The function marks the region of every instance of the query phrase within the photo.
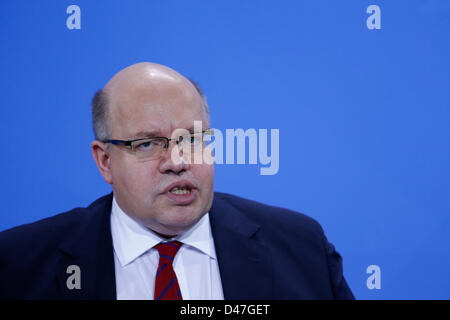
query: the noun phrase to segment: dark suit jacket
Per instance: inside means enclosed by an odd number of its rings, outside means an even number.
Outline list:
[[[300,213],[259,203],[227,194],[215,193],[210,215],[210,220],[219,266],[225,299],[350,299],[354,298],[343,276],[341,257],[327,240],[320,225],[314,220]],[[30,224],[17,227],[0,233],[0,299],[116,299],[116,292],[113,248],[110,227],[110,216],[112,201],[112,193],[95,201],[88,208],[79,208]],[[69,276],[66,269],[71,265],[78,265],[81,271],[81,289],[68,289],[66,282]]]

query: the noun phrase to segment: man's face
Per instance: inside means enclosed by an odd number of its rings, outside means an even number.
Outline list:
[[[199,164],[187,164],[172,161],[171,155],[175,142],[171,141],[168,149],[161,158],[143,161],[136,158],[134,153],[121,146],[110,145],[108,151],[110,157],[111,183],[118,205],[128,214],[154,231],[163,235],[172,236],[185,231],[195,224],[212,207],[214,167],[205,163]],[[114,87],[109,94],[110,100],[109,118],[112,139],[129,140],[154,136],[171,137],[175,129],[193,130],[194,121],[202,121],[203,130],[208,128],[208,121],[199,95],[193,86],[185,79],[172,79],[168,77],[167,81],[163,79],[150,84],[140,78],[128,80],[126,85]],[[182,186],[187,184],[190,194],[181,196],[167,189],[171,186]]]

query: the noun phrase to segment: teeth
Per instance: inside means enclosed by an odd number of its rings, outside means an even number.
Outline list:
[[[174,194],[185,194],[190,193],[190,190],[186,188],[183,188],[175,187],[171,189],[170,192]]]

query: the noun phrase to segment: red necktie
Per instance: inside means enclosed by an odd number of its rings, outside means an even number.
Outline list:
[[[176,241],[172,241],[170,242],[162,242],[155,246],[159,253],[159,263],[155,279],[155,283],[154,300],[182,300],[182,297],[178,282],[173,268],[173,261],[177,252],[181,247],[183,243]]]

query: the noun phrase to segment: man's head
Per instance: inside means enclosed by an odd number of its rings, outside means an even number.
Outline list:
[[[210,208],[212,203],[214,170],[213,166],[206,163],[195,164],[173,161],[171,155],[175,142],[170,142],[168,149],[160,158],[144,161],[138,159],[133,151],[123,146],[113,145],[102,142],[109,139],[126,140],[153,137],[171,137],[175,130],[182,129],[193,131],[194,121],[201,121],[203,129],[209,128],[209,114],[206,102],[199,88],[192,82],[168,67],[151,63],[138,63],[122,70],[111,79],[101,92],[94,97],[93,106],[94,129],[96,138],[91,147],[94,158],[103,177],[111,185],[118,204],[127,214],[161,235],[171,236],[184,232],[196,223]],[[190,194],[178,196],[172,186],[187,186]]]

